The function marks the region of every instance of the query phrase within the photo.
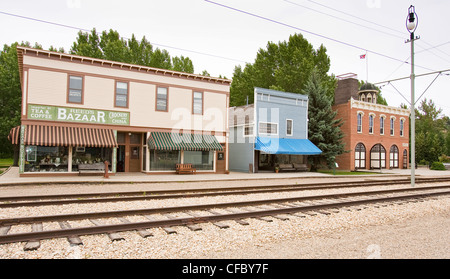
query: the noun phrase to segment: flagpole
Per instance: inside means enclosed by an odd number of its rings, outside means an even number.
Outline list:
[[[366,83],[368,83],[368,59],[367,50],[366,53],[365,57],[366,61]]]

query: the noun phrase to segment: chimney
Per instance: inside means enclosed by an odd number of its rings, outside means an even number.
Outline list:
[[[335,91],[335,105],[346,103],[349,101],[352,96],[356,101],[358,98],[359,84],[357,79],[357,75],[352,73],[347,73],[349,74],[345,74],[337,76],[336,76],[338,80],[337,87]]]

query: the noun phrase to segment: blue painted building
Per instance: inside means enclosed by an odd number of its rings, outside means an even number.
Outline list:
[[[322,154],[320,150],[308,140],[308,97],[304,95],[259,88],[254,89],[254,103],[249,105],[229,108],[229,170],[234,171],[248,172],[273,171],[277,166],[290,164],[294,167],[300,165],[306,165],[307,160],[306,156]]]

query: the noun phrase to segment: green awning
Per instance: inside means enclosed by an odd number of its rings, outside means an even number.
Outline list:
[[[221,145],[218,141],[216,137],[212,135],[196,134],[183,134],[167,132],[151,132],[150,136],[148,139],[148,145],[149,149],[158,150],[175,150],[198,151],[206,151],[213,150],[222,151],[223,149]]]

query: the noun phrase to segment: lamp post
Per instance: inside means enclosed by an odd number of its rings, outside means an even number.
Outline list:
[[[412,4],[408,10],[408,14],[406,22],[406,27],[410,34],[410,39],[406,41],[406,43],[411,42],[411,77],[410,75],[411,83],[411,150],[410,154],[411,162],[411,187],[415,187],[415,164],[416,166],[415,159],[415,85],[414,62],[414,41],[420,37],[415,37],[414,33],[417,27],[418,23],[418,17],[415,12],[415,8]]]

